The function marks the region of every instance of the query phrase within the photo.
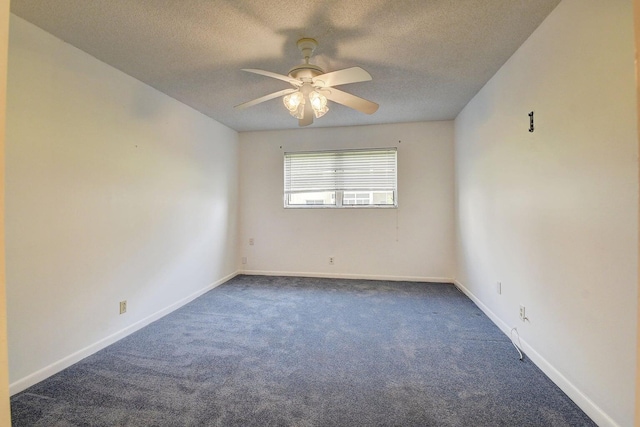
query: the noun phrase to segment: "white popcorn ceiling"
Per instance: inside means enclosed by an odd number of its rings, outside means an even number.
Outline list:
[[[321,66],[326,72],[356,66],[366,69],[373,77],[372,81],[339,86],[343,90],[378,103],[381,107],[374,115],[367,115],[330,102],[330,111],[309,127],[322,127],[453,119],[558,4],[557,0],[156,0],[11,0],[11,11],[64,41],[238,131],[298,128],[298,121],[289,115],[279,97],[245,110],[235,110],[232,106],[291,86],[285,82],[244,72],[240,68],[257,68],[282,74],[303,61],[295,43],[302,37],[315,38],[320,44],[311,62]]]

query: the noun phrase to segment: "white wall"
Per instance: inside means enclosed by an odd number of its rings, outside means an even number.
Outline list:
[[[239,258],[246,255],[248,263],[240,267],[247,273],[312,275],[316,276],[412,279],[423,280],[451,280],[454,271],[453,164],[453,122],[432,122],[338,128],[326,128],[240,133],[240,187],[241,201]],[[283,152],[299,151],[398,146],[398,165],[399,207],[395,209],[283,209]],[[330,266],[327,259],[335,256],[335,264]],[[255,238],[255,246],[249,246],[249,238]]]
[[[601,425],[633,425],[636,334],[638,179],[632,7],[631,0],[564,0],[459,115],[455,122],[456,153],[458,280],[505,331],[516,325],[529,356]],[[535,133],[528,133],[528,112],[535,110]],[[521,322],[518,317],[519,305],[524,303],[529,321]],[[503,282],[502,296],[496,292],[496,281]]]
[[[65,43],[12,14],[10,26],[6,161],[6,222],[8,326],[11,391],[16,392],[109,343],[235,273],[236,268],[237,216],[237,133]],[[128,300],[128,313],[119,316],[119,300]]]

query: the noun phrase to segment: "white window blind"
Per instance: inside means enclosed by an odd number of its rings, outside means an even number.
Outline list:
[[[397,150],[394,148],[382,149],[333,151],[285,153],[284,164],[284,186],[285,196],[297,193],[305,193],[331,191],[396,191],[397,179]]]

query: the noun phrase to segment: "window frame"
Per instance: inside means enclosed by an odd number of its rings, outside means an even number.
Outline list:
[[[283,207],[286,209],[398,209],[398,170],[397,147],[385,147],[383,148],[368,148],[354,149],[332,150],[323,150],[288,152],[284,152],[283,159],[284,184],[283,191]],[[353,152],[375,152],[373,151],[389,152],[393,152],[394,158],[394,186],[393,190],[377,190],[380,191],[389,191],[393,193],[393,204],[344,204],[344,193],[362,193],[367,192],[372,194],[372,201],[375,190],[350,190],[336,189],[320,191],[316,193],[322,193],[326,192],[333,193],[334,204],[289,204],[289,196],[294,193],[287,191],[287,156],[291,155],[312,154],[325,154]]]

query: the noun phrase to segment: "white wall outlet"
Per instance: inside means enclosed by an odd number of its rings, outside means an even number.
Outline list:
[[[124,301],[120,301],[119,305],[120,309],[120,314],[122,314],[126,313],[127,309],[127,302],[125,299]]]
[[[520,305],[519,310],[519,315],[520,319],[524,322],[527,318],[526,317],[525,307],[524,305]]]
[[[241,261],[243,265],[246,264],[247,264],[247,257],[242,257]]]
[[[496,290],[498,294],[501,294],[502,292],[502,286],[501,282],[496,282]]]
[[[249,241],[249,245],[253,246],[254,244],[254,238],[250,238]]]
[[[334,257],[329,257],[329,263],[330,265],[334,265]]]

